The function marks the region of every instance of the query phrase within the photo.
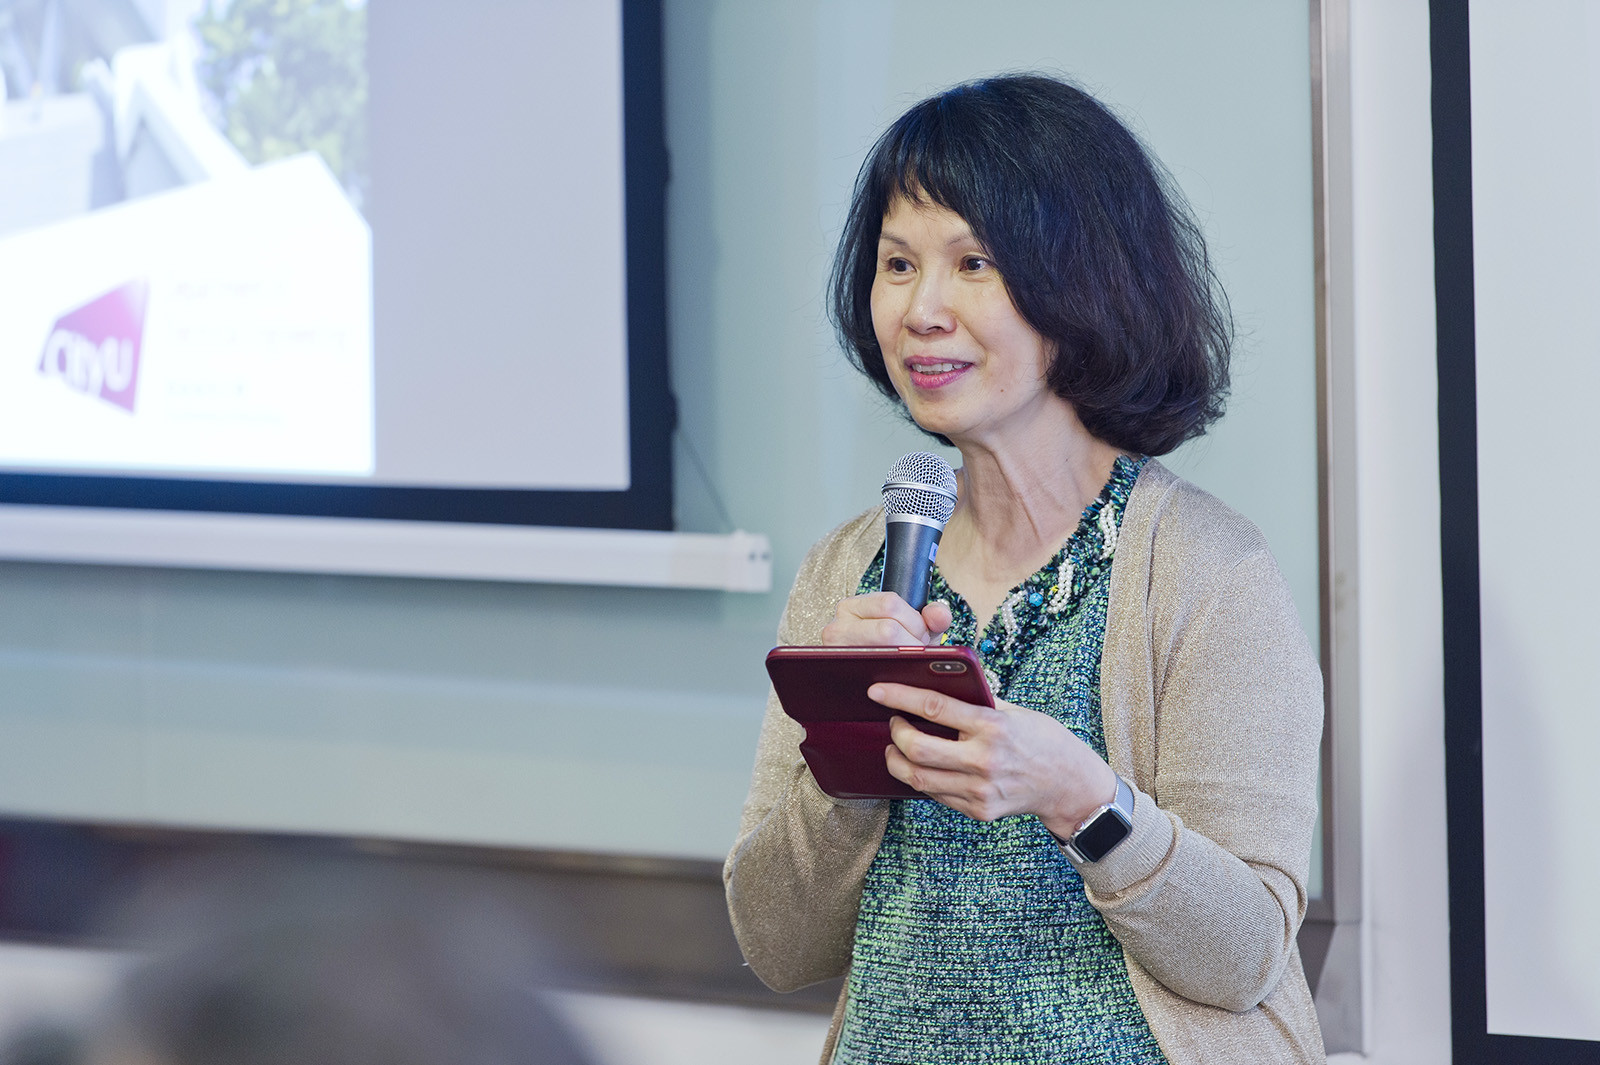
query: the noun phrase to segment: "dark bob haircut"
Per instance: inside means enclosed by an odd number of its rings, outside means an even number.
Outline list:
[[[962,217],[993,260],[1019,313],[1054,349],[1047,380],[1054,392],[1071,403],[1088,432],[1114,446],[1141,454],[1164,454],[1205,431],[1223,412],[1233,328],[1228,304],[1211,268],[1200,229],[1169,179],[1129,130],[1093,97],[1063,82],[1039,75],[1005,75],[962,84],[914,105],[879,139],[861,169],[833,268],[829,310],[847,355],[889,398],[897,400],[873,327],[871,301],[883,217],[897,198],[936,203]]]

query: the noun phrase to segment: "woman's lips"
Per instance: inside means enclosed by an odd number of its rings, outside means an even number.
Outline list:
[[[924,357],[915,357],[905,362],[910,374],[911,383],[918,388],[933,389],[942,387],[952,382],[971,369],[973,364],[955,360],[946,360]]]

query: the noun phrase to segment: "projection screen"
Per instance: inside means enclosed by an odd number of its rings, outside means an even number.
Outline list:
[[[1600,511],[1588,455],[1600,373],[1600,9],[1585,0],[1475,0],[1434,5],[1436,239],[1438,243],[1441,445],[1445,561],[1446,687],[1450,781],[1453,985],[1457,1061],[1593,1061],[1600,1052],[1600,922],[1592,888],[1600,876],[1595,811],[1600,808],[1600,776],[1593,767],[1600,736],[1594,669],[1600,638],[1600,560],[1594,546]]]
[[[670,530],[672,401],[666,385],[660,19],[658,4],[396,0],[11,0],[0,4],[0,189],[0,504],[504,525]]]

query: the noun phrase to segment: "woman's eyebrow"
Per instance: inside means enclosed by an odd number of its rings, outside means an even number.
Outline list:
[[[969,229],[948,239],[945,246],[949,248],[966,243],[977,243],[981,248],[981,243]],[[908,241],[890,232],[882,231],[879,237],[880,244],[887,243],[903,248],[909,248]]]

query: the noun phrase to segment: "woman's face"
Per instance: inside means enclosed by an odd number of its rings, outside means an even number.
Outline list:
[[[1018,313],[999,273],[961,215],[929,202],[896,198],[885,215],[879,240],[877,270],[871,293],[872,321],[891,381],[919,425],[961,444],[1003,445],[1028,438],[1030,431],[1054,423],[1069,406],[1048,387],[1049,344]]]

